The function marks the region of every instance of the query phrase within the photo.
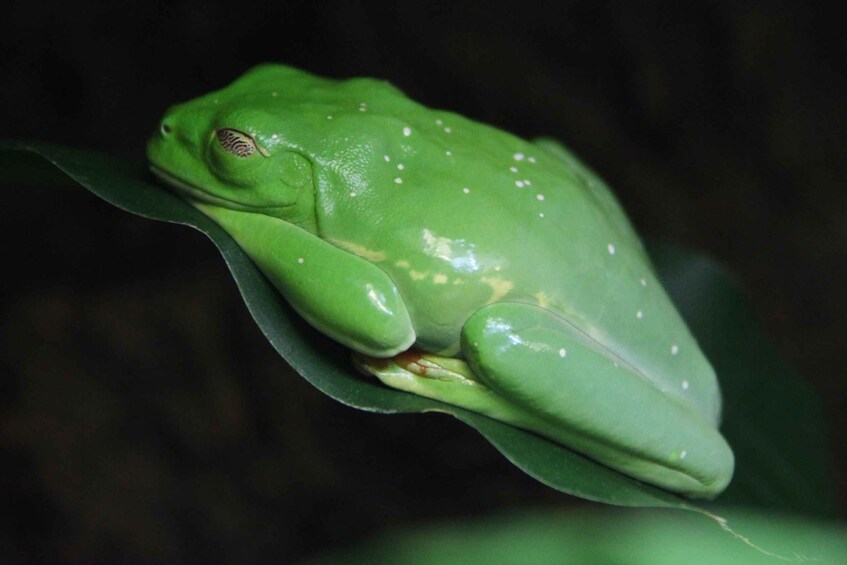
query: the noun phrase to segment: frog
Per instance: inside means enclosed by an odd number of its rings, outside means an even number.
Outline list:
[[[714,498],[728,486],[734,471],[734,455],[720,430],[722,398],[716,374],[660,282],[638,234],[608,184],[561,143],[551,138],[528,140],[485,123],[416,102],[387,81],[363,77],[327,78],[281,64],[262,64],[221,89],[169,108],[146,146],[150,170],[168,186],[224,229],[236,242],[299,315],[319,331],[350,349],[355,369],[385,386],[474,412],[533,433],[639,481],[690,498]]]

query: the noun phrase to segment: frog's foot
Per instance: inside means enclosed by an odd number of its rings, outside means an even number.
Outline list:
[[[364,374],[374,376],[390,387],[427,397],[455,404],[454,391],[455,385],[469,389],[484,388],[475,378],[467,364],[460,360],[426,353],[415,349],[410,349],[392,357],[386,358],[371,357],[353,351],[352,358],[355,367]]]
[[[390,387],[463,408],[506,422],[527,428],[526,422],[531,422],[537,427],[544,427],[544,422],[505,400],[479,381],[469,366],[463,360],[431,354],[418,350],[410,349],[393,357],[387,358],[376,358],[353,352],[352,357],[354,365],[360,372],[377,377],[383,383]]]
[[[713,497],[724,489],[732,476],[734,461],[732,452],[716,428],[700,415],[662,392],[637,369],[559,315],[532,305],[512,303],[496,303],[483,308],[471,317],[462,330],[462,349],[470,369],[480,383],[505,400],[535,417],[535,421],[513,423],[541,434],[635,478],[693,497]]]
[[[466,363],[460,360],[431,354],[415,349],[410,349],[389,358],[376,358],[353,352],[354,363],[359,370],[382,379],[386,374],[396,372],[438,380],[460,382],[476,380]]]

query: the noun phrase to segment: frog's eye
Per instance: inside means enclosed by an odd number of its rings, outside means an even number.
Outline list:
[[[216,136],[222,149],[234,156],[244,158],[249,157],[256,153],[267,156],[266,152],[261,149],[250,135],[234,129],[226,128],[216,130]]]

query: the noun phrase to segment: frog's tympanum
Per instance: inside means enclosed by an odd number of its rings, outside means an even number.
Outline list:
[[[392,387],[475,411],[548,438],[640,480],[693,497],[711,498],[724,489],[733,474],[733,454],[718,430],[721,400],[715,373],[662,288],[638,237],[605,182],[560,144],[547,140],[532,142],[450,112],[425,108],[382,80],[326,80],[289,67],[265,64],[252,70],[228,87],[168,109],[147,149],[152,170],[232,236],[294,308],[317,329],[352,349],[356,366]]]

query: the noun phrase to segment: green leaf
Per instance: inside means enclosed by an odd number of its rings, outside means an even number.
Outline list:
[[[417,565],[555,563],[559,565],[592,563],[718,565],[722,564],[769,565],[788,562],[842,563],[847,552],[847,532],[843,524],[823,522],[770,512],[762,513],[730,509],[733,527],[750,539],[748,543],[706,523],[700,517],[652,509],[626,510],[603,507],[592,507],[565,511],[539,511],[489,516],[482,519],[444,521],[382,532],[376,537],[349,548],[321,553],[300,565],[352,563]]]
[[[472,426],[518,467],[541,482],[566,493],[615,505],[668,507],[697,509],[680,497],[622,475],[576,453],[530,433],[453,406],[387,388],[354,372],[345,349],[311,328],[296,315],[226,232],[183,200],[155,184],[140,163],[128,162],[103,154],[73,148],[0,141],[0,180],[28,180],[31,184],[56,183],[56,169],[120,209],[148,218],[187,225],[205,233],[220,250],[254,319],[273,346],[301,376],[330,397],[352,407],[380,413],[445,412]],[[796,433],[787,433],[786,414],[797,419],[795,426],[820,430],[808,393],[773,358],[759,359],[760,349],[726,352],[722,348],[757,340],[750,321],[735,326],[736,310],[700,307],[705,297],[719,305],[737,303],[739,294],[715,265],[693,255],[663,248],[657,254],[657,269],[720,373],[727,403],[726,428],[730,443],[750,452],[750,456],[737,450],[741,487],[729,489],[739,500],[803,509],[822,507],[821,489],[812,487],[799,492],[794,482],[806,476],[820,477],[821,453]],[[775,402],[769,397],[753,419],[748,410],[741,411],[751,389],[780,395],[770,373],[760,373],[765,369],[780,371],[788,391]],[[750,487],[761,475],[767,488],[757,493]],[[774,459],[770,445],[782,455]]]
[[[807,385],[782,361],[758,329],[756,319],[738,283],[714,261],[665,244],[653,244],[651,253],[665,287],[716,370],[723,393],[723,433],[736,455],[736,471],[731,484],[718,500],[722,504],[765,506],[772,509],[825,516],[837,513],[834,482],[828,471],[827,436],[820,403]]]

